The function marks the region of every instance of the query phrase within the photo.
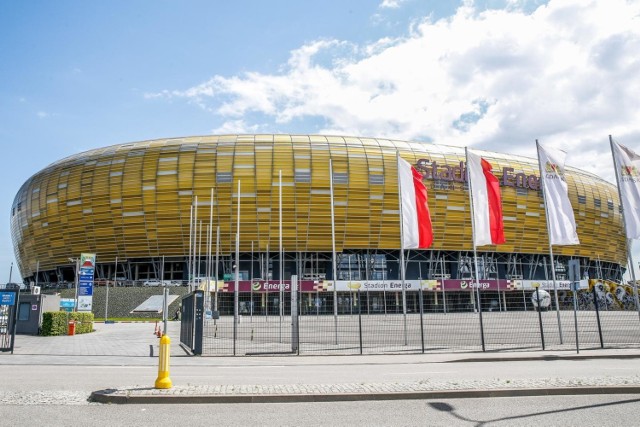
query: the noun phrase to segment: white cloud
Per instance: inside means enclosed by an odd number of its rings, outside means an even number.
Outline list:
[[[36,114],[38,118],[42,118],[40,119],[46,118],[50,116],[50,114],[44,111],[38,111]]]
[[[640,1],[554,0],[530,13],[523,12],[516,1],[509,2],[507,9],[478,12],[471,2],[465,2],[450,18],[434,21],[426,17],[410,28],[406,37],[399,39],[384,38],[361,47],[337,40],[321,40],[296,48],[280,72],[272,74],[250,72],[235,76],[218,76],[185,90],[169,90],[146,97],[184,98],[196,103],[227,122],[218,130],[252,129],[249,116],[256,115],[285,131],[288,125],[309,119],[326,124],[320,132],[425,140],[457,146],[471,145],[485,149],[534,156],[534,139],[560,146],[570,152],[568,162],[611,179],[607,135],[612,132],[621,142],[632,144],[640,133],[640,58]]]
[[[400,7],[402,3],[403,3],[407,0],[383,0],[381,4],[380,3],[379,8],[384,8],[395,9]]]
[[[259,129],[259,125],[249,125],[243,120],[230,120],[225,122],[220,126],[212,130],[212,133],[216,135],[233,134],[241,134],[256,133]]]

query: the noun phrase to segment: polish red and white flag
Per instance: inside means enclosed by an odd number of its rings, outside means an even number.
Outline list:
[[[398,181],[400,192],[402,223],[402,240],[404,249],[422,249],[430,247],[433,241],[432,225],[427,200],[427,190],[422,180],[422,175],[412,166],[398,155]]]
[[[492,165],[478,154],[467,149],[467,161],[466,166],[468,170],[468,185],[472,195],[473,213],[473,228],[474,242],[476,246],[491,245],[497,245],[505,242],[500,187],[498,179],[491,173]]]

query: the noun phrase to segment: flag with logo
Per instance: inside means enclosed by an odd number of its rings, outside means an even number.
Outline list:
[[[473,235],[475,246],[490,245],[497,245],[505,242],[500,187],[498,179],[491,173],[492,165],[480,156],[467,148],[466,153],[466,162],[468,174],[468,179],[469,191],[471,191],[473,212]]]
[[[541,172],[541,178],[544,197],[547,213],[547,218],[550,244],[555,245],[570,245],[579,244],[574,214],[568,195],[568,188],[564,174],[566,153],[558,149],[537,144],[538,156]]]
[[[397,157],[398,171],[398,183],[400,192],[400,196],[402,223],[401,236],[404,249],[427,248],[431,246],[433,240],[432,225],[427,200],[427,191],[422,179],[422,175],[412,166],[398,155]]]
[[[617,143],[611,139],[611,144],[614,161],[614,165],[617,177],[620,193],[627,238],[632,239],[640,239],[640,156],[628,148],[622,145]]]

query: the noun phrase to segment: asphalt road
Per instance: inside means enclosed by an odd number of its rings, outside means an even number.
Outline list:
[[[429,362],[413,357],[395,356],[385,361],[368,357],[335,357],[330,363],[322,362],[321,358],[286,358],[218,359],[212,358],[200,359],[198,366],[173,365],[170,372],[173,385],[319,384],[401,382],[420,381],[445,382],[464,382],[501,379],[506,383],[517,380],[537,380],[559,378],[574,379],[600,377],[605,382],[608,377],[637,377],[640,372],[640,358],[628,359],[545,360],[486,362]],[[148,358],[146,365],[102,365],[82,364],[80,360],[63,365],[31,364],[0,364],[0,375],[4,390],[23,391],[48,390],[75,390],[91,392],[96,390],[126,386],[152,386],[157,376],[157,358]]]
[[[161,405],[105,405],[95,404],[73,405],[56,404],[19,406],[11,405],[0,405],[0,424],[9,426],[36,425],[120,426],[127,425],[147,426],[168,425],[209,426],[392,426],[537,426],[541,425],[582,426],[638,426],[639,395],[599,396],[576,396],[512,398],[459,399],[424,401],[372,401],[352,402],[275,404]]]

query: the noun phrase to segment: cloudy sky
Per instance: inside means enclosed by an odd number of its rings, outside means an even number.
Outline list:
[[[278,0],[196,1],[48,1],[14,2],[0,0],[0,131],[5,159],[1,172],[0,203],[6,213],[0,217],[0,282],[7,282],[13,253],[9,229],[9,208],[19,187],[28,177],[57,159],[91,148],[145,139],[217,133],[321,133],[384,137],[479,148],[534,157],[535,139],[567,150],[569,164],[614,180],[607,135],[640,152],[640,0],[473,0],[455,1],[415,0],[327,0],[322,2]]]

